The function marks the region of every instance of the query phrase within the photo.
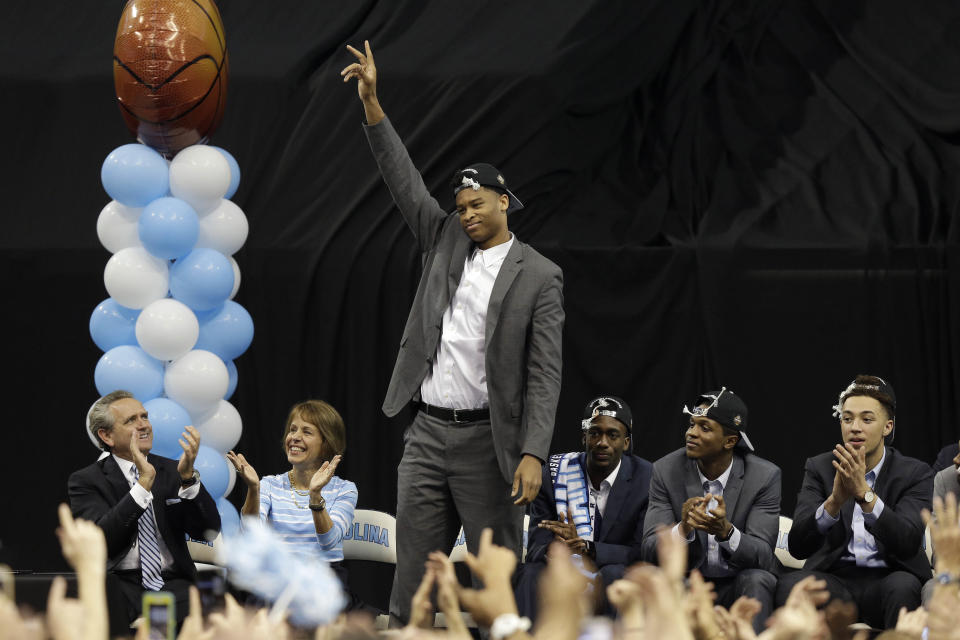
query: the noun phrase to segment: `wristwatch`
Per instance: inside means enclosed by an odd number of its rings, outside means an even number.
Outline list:
[[[592,558],[596,558],[596,549],[594,541],[590,540],[584,540],[585,550],[584,554]]]
[[[190,479],[184,480],[181,478],[180,482],[181,488],[187,488],[192,486],[196,484],[200,481],[200,476],[198,471],[194,468],[193,474]]]
[[[314,503],[310,503],[309,508],[313,511],[317,512],[325,510],[325,500],[322,496],[319,501],[320,502]]]
[[[858,499],[857,502],[865,506],[871,504],[876,498],[876,494],[871,490],[867,490],[864,494],[862,498]]]

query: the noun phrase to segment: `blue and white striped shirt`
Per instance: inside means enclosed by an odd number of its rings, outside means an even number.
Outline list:
[[[351,527],[358,496],[356,485],[335,475],[321,491],[326,504],[326,509],[334,525],[324,534],[317,534],[309,504],[309,496],[298,493],[295,497],[287,473],[263,477],[260,482],[260,503],[259,516],[261,521],[269,523],[280,536],[288,549],[295,553],[320,557],[329,562],[343,561],[342,542],[344,535]]]

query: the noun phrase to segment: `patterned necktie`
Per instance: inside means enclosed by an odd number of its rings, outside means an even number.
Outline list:
[[[148,504],[138,521],[138,545],[140,558],[142,578],[142,584],[145,589],[153,591],[160,591],[163,587],[163,580],[161,576],[162,560],[158,544],[158,533],[155,518],[151,504]],[[134,476],[135,482],[139,477],[139,470],[134,467]]]

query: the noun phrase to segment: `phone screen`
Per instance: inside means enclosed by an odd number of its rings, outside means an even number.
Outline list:
[[[171,630],[168,628],[170,623],[170,617],[168,611],[168,605],[164,604],[150,604],[148,611],[150,632],[149,636],[151,640],[166,640],[173,637]]]
[[[226,582],[224,578],[220,573],[211,571],[199,572],[197,583],[197,587],[199,591],[201,599],[202,611],[205,616],[212,612],[221,611],[224,609],[224,595],[226,592]]]

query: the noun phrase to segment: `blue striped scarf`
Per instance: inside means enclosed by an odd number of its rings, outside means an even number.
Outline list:
[[[565,513],[568,521],[575,525],[579,537],[586,539],[592,539],[593,527],[589,504],[588,480],[580,461],[580,451],[563,454],[555,454],[550,457],[550,467],[554,485],[554,494],[557,513]]]

